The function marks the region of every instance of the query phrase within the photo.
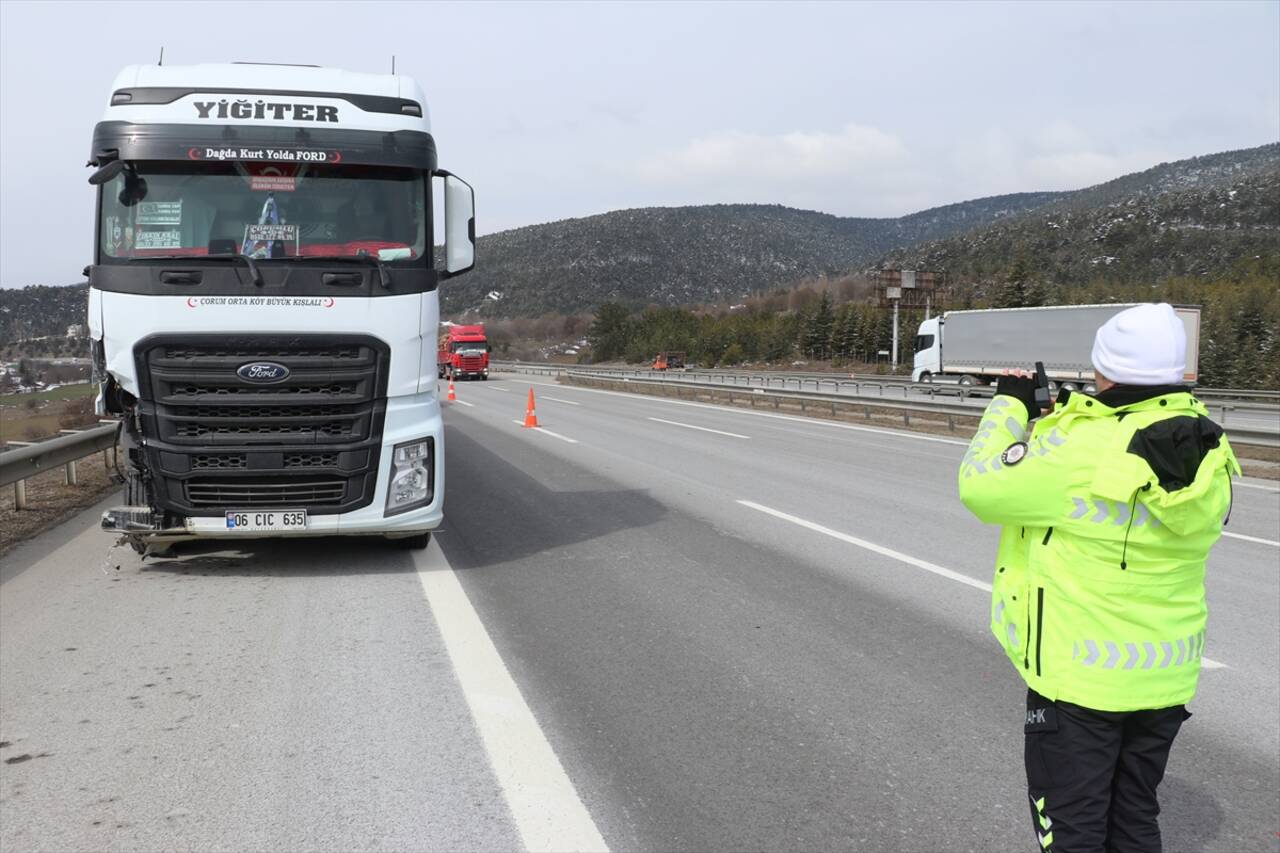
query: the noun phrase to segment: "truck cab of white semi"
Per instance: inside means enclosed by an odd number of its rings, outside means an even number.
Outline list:
[[[914,342],[914,357],[911,377],[913,382],[927,382],[942,372],[941,350],[940,315],[923,320],[920,324]]]
[[[121,534],[139,550],[160,550],[181,539],[289,535],[377,535],[421,546],[441,521],[444,487],[443,432],[436,380],[437,286],[471,268],[474,260],[474,201],[470,186],[439,167],[426,102],[420,86],[407,76],[351,73],[324,67],[236,64],[133,66],[116,77],[104,116],[94,129],[89,165],[98,195],[94,260],[89,269],[89,317],[100,414],[120,419],[126,505],[105,513],[102,527]],[[442,263],[432,249],[444,242]]]

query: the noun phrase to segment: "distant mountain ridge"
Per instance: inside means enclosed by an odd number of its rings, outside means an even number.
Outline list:
[[[638,308],[651,303],[674,305],[720,301],[791,284],[805,277],[842,274],[862,267],[897,246],[946,237],[1064,198],[1064,193],[1020,193],[953,204],[894,219],[849,218],[773,205],[728,204],[662,208],[637,208],[519,228],[479,238],[476,271],[441,286],[442,311],[448,315],[470,310],[495,316],[532,316],[548,312],[573,313],[613,300]]]
[[[965,233],[897,248],[880,259],[881,265],[946,269],[953,280],[996,281],[1017,263],[1035,277],[1059,287],[1099,280],[1153,282],[1176,276],[1222,276],[1244,265],[1280,270],[1280,142],[1255,148],[1221,153],[1164,164],[1066,195],[1042,206]]]

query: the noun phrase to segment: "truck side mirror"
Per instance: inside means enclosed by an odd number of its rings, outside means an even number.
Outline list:
[[[448,172],[439,171],[444,180],[445,258],[445,278],[467,272],[474,267],[475,255],[475,232],[474,191],[469,184]]]

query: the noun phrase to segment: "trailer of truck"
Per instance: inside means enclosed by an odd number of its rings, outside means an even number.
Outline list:
[[[316,67],[230,64],[127,68],[116,78],[103,119],[94,129],[90,160],[98,207],[88,315],[100,413],[121,419],[126,505],[105,513],[103,525],[143,551],[188,538],[330,535],[381,535],[421,547],[441,521],[444,490],[443,434],[436,379],[437,285],[473,267],[475,202],[469,185],[439,167],[423,92],[405,76],[358,74]],[[432,247],[445,243],[443,266],[435,265]],[[443,200],[443,221],[433,221],[433,201]]]
[[[1001,309],[950,311],[922,322],[917,332],[912,377],[916,382],[928,382],[940,377],[953,377],[963,384],[986,384],[1010,372],[1030,369],[1037,362],[1044,362],[1048,377],[1055,382],[1092,391],[1095,378],[1090,356],[1095,332],[1108,319],[1133,304],[1110,304]],[[1197,381],[1200,315],[1199,307],[1174,307],[1187,332],[1187,360],[1184,381],[1193,384]]]

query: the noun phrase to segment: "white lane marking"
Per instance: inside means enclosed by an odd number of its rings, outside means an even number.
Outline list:
[[[1247,483],[1241,481],[1237,481],[1233,484],[1237,487],[1250,488],[1273,493],[1280,493],[1280,488],[1277,488],[1259,484]]]
[[[1222,536],[1245,541],[1278,547],[1280,547],[1280,541],[1271,540],[1247,535],[1234,533],[1223,531]]]
[[[530,428],[568,443],[575,444],[579,442],[576,440],[554,432],[540,426]],[[512,422],[523,427],[524,421],[517,419]]]
[[[415,556],[419,580],[446,647],[475,724],[526,850],[533,851],[607,851],[607,846],[510,673],[437,542],[433,539],[424,553]]]
[[[542,395],[541,399],[553,401],[575,406],[582,405],[578,402],[572,401],[546,395]]]
[[[486,386],[491,390],[498,391],[506,393],[510,389],[503,388],[495,385]]]
[[[456,399],[451,401],[446,401],[450,404],[459,404],[468,407],[474,407],[475,404],[460,399]]]
[[[634,400],[647,400],[652,402],[693,407],[728,413],[733,413],[793,422],[805,425],[820,426],[917,440],[955,445],[967,447],[970,442],[961,440],[910,432],[852,425],[818,418],[808,418],[755,411],[735,407],[676,400],[642,394],[619,392],[554,383],[535,382],[530,384],[542,386],[623,397]],[[974,417],[980,416],[983,410],[975,410]]]
[[[992,592],[991,585],[955,571],[835,530],[781,511],[747,500],[739,499],[737,503],[844,542],[958,582],[986,592]]]
[[[749,436],[739,434],[710,428],[652,417],[647,417],[648,420],[689,429],[695,430],[743,439],[749,439]]]
[[[818,524],[751,501],[739,499],[737,503],[847,543],[873,552],[986,592],[992,592],[991,585],[952,570],[826,527]],[[1202,667],[1209,669],[1228,668],[1227,665],[1203,656],[1201,660]]]

